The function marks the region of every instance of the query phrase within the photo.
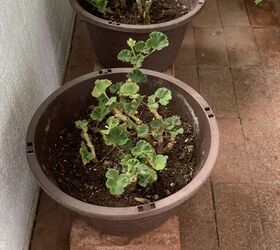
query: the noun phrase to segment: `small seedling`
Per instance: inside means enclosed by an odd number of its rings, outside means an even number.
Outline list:
[[[109,168],[106,174],[107,179],[106,184],[112,194],[117,196],[123,194],[127,187],[133,185],[137,184],[145,188],[150,186],[158,179],[157,172],[164,170],[167,164],[168,158],[167,154],[171,151],[176,142],[176,137],[184,132],[181,126],[181,120],[179,116],[163,117],[160,113],[160,107],[168,105],[172,99],[172,92],[168,89],[164,87],[159,88],[151,96],[145,96],[140,93],[140,87],[148,81],[148,77],[141,70],[144,60],[150,55],[155,52],[163,49],[169,45],[168,39],[163,33],[157,32],[152,32],[146,41],[136,41],[132,39],[127,40],[128,49],[124,49],[118,55],[118,59],[124,62],[129,62],[134,68],[128,73],[126,81],[114,83],[107,79],[96,80],[92,93],[92,96],[97,99],[98,104],[93,109],[90,115],[91,123],[95,124],[90,130],[101,135],[105,144],[118,152],[119,162],[119,168]],[[81,129],[81,136],[83,140],[81,144],[80,153],[82,159],[85,166],[91,162],[98,162],[93,144],[89,132],[88,120],[76,121],[77,128]],[[151,122],[145,123],[139,114],[139,109],[145,107],[145,112],[150,112],[153,118]]]

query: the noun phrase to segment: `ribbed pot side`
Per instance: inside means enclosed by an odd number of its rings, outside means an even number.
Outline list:
[[[130,38],[137,40],[146,40],[152,31],[161,31],[167,35],[170,43],[169,47],[147,58],[142,68],[151,69],[157,71],[164,71],[174,62],[178,54],[187,30],[190,20],[200,12],[204,5],[206,0],[182,0],[190,10],[188,13],[181,17],[164,23],[148,25],[130,25],[111,22],[95,16],[83,9],[77,0],[70,0],[73,7],[76,12],[82,19],[86,21],[87,26],[95,51],[100,63],[106,68],[113,67],[128,67],[129,65],[117,60],[117,54],[127,46],[126,41]]]
[[[89,204],[78,200],[66,194],[59,189],[56,183],[52,178],[50,173],[51,168],[49,148],[54,144],[58,137],[61,130],[65,128],[67,124],[79,118],[93,101],[91,93],[93,87],[94,81],[105,77],[113,81],[123,81],[130,69],[124,68],[103,70],[82,76],[68,83],[49,96],[37,110],[30,123],[28,130],[26,139],[27,149],[27,158],[31,169],[36,179],[47,194],[57,202],[86,219],[93,227],[106,233],[121,235],[132,236],[146,232],[159,226],[171,216],[177,207],[197,192],[202,185],[206,182],[214,166],[218,152],[219,142],[219,136],[218,129],[215,117],[211,109],[204,99],[194,90],[184,83],[168,75],[148,70],[144,70],[149,79],[149,83],[145,85],[143,94],[151,94],[159,87],[163,86],[172,90],[173,94],[173,99],[170,105],[171,109],[176,111],[182,118],[187,120],[193,125],[195,133],[195,142],[198,161],[197,166],[193,180],[181,190],[170,196],[155,202],[143,205],[128,207],[105,207]]]

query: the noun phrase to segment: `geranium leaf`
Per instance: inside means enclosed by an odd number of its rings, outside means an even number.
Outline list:
[[[162,87],[164,88],[159,88],[155,93],[156,98],[160,99],[159,100],[159,103],[164,106],[168,105],[170,101],[171,99],[172,101],[172,94],[170,90],[166,88]]]
[[[148,135],[149,131],[149,126],[147,124],[144,124],[137,126],[137,131],[138,137],[142,137],[142,138]]]
[[[129,50],[127,49],[123,49],[125,50],[121,50],[118,55],[117,57],[118,59],[119,60],[123,62],[130,62],[132,57],[133,57],[133,53]]]
[[[141,54],[137,54],[139,55],[132,56],[130,61],[131,63],[134,67],[135,68],[141,68],[144,60],[146,58]]]
[[[82,159],[84,165],[88,164],[88,163],[94,159],[93,155],[88,149],[85,142],[81,142],[81,144],[79,152]]]
[[[158,109],[159,105],[156,100],[156,96],[154,95],[152,95],[148,97],[148,104],[147,104],[150,109]]]
[[[99,97],[103,94],[105,94],[106,90],[112,83],[111,81],[106,79],[102,79],[102,80],[99,79],[95,81],[95,85],[93,90],[92,92],[92,96],[93,96],[97,98]]]
[[[107,99],[107,102],[105,104],[106,106],[110,106],[116,103],[117,101],[117,97],[111,97],[111,99],[110,97],[108,101]]]
[[[155,171],[146,165],[144,164],[140,164],[142,165],[138,166],[138,182],[140,186],[145,187],[146,187],[154,183],[157,179],[157,175],[156,171]]]
[[[133,82],[127,82],[123,84],[120,89],[119,94],[125,96],[132,96],[138,93],[139,91],[139,87],[137,83]]]
[[[168,156],[161,155],[157,155],[154,160],[152,164],[154,169],[158,171],[162,170],[166,167]]]
[[[154,120],[150,123],[150,125],[152,129],[158,131],[162,129],[162,121],[156,119]]]
[[[144,158],[146,157],[150,157],[153,153],[154,155],[154,150],[152,146],[146,141],[144,140],[139,140],[136,145],[131,151],[131,152],[134,157]]]
[[[144,82],[143,83],[147,82],[147,75],[143,74],[139,69],[132,69],[134,70],[128,73],[128,78],[133,82],[140,83]]]
[[[107,188],[109,188],[111,194],[117,196],[122,194],[127,186],[130,184],[130,180],[128,176],[125,174],[121,174],[115,169],[108,169],[106,176],[107,179],[106,184]]]
[[[90,115],[90,116],[93,121],[97,121],[100,122],[110,113],[110,109],[106,106],[105,105],[102,105],[95,107],[92,111]]]
[[[181,124],[181,120],[179,116],[173,116],[171,117],[165,118],[163,122],[164,123],[164,127],[165,129],[170,130],[176,127],[176,126],[180,126]]]
[[[166,35],[160,32],[155,32],[157,31],[150,33],[149,38],[146,42],[148,47],[157,50],[161,50],[169,45],[168,39]]]
[[[111,85],[109,89],[111,90],[109,91],[113,94],[116,94],[120,89],[123,83],[122,82],[118,82],[116,83]]]
[[[127,132],[122,128],[118,126],[111,129],[108,135],[105,135],[105,143],[107,143],[107,145],[121,146],[125,145],[128,141],[129,140],[129,136]]]
[[[79,120],[75,122],[75,124],[77,128],[82,130],[86,132],[88,131],[88,120]]]
[[[134,48],[136,52],[144,53],[145,54],[149,53],[150,49],[147,45],[146,42],[142,41],[138,41],[135,46]]]

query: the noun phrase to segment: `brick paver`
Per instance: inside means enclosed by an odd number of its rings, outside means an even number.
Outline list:
[[[262,250],[266,249],[264,239],[261,221],[259,214],[258,202],[254,185],[246,183],[247,184],[235,183],[216,183],[214,186],[215,200],[216,204],[217,220],[220,245],[221,249],[226,250],[243,250],[247,249]]]
[[[179,54],[174,63],[175,67],[181,66],[179,67],[190,66],[197,66],[196,55],[195,50],[193,29],[192,25],[190,25],[185,36],[185,38],[183,42],[182,47]]]
[[[262,62],[260,56],[254,35],[252,29],[249,27],[226,27],[224,30],[226,43],[228,51],[230,63],[231,67],[255,67],[262,66]]]
[[[269,0],[263,1],[261,5],[260,6],[256,6],[252,0],[245,0],[246,6],[247,6],[248,14],[251,24],[254,27],[275,26],[279,26],[280,24],[279,14],[278,13],[274,7],[273,1]]]
[[[266,238],[267,246],[267,250],[275,250],[280,249],[280,236],[279,238],[280,226],[280,184],[262,183],[257,186],[257,190],[259,201],[261,218],[263,223],[264,233]]]
[[[207,0],[205,8],[193,21],[189,29],[178,57],[174,65],[175,76],[199,91],[210,104],[217,117],[221,135],[220,152],[216,166],[209,182],[193,197],[182,205],[178,212],[180,227],[181,250],[263,250],[280,250],[280,244],[280,185],[280,59],[280,0],[265,0],[261,5],[256,7],[253,0]],[[62,250],[69,249],[69,233],[73,215],[55,203],[43,193],[41,199],[32,243],[31,250]],[[85,24],[77,19],[66,79],[69,80],[100,67],[97,63]],[[178,236],[163,232],[157,240],[163,239],[178,240]],[[148,248],[153,243],[139,246],[144,250]],[[112,249],[112,246],[101,246],[101,250]],[[113,249],[123,247],[116,244]]]
[[[257,28],[259,29],[254,29],[254,31],[261,56],[265,67],[278,67],[279,69],[280,63],[280,28]]]
[[[247,15],[246,8],[246,7],[243,0],[226,0],[228,1],[222,0],[218,0],[218,5],[220,13],[221,18],[221,22],[224,27],[227,26],[250,26],[250,23]]]
[[[175,67],[174,72],[175,70],[175,77],[183,81],[187,84],[192,87],[199,92],[200,90],[198,78],[197,72],[197,68],[191,67]]]
[[[271,96],[272,94],[277,95],[272,87],[273,84],[269,83],[266,78],[266,75],[263,69],[255,68],[249,68],[245,69],[232,69],[233,76],[233,80],[238,103],[238,107],[241,118],[252,118],[259,119],[263,117],[275,117],[276,113],[275,100]]]
[[[249,156],[250,163],[250,167],[252,171],[252,175],[255,182],[266,183],[280,183],[280,121],[280,117],[278,117],[273,119],[269,118],[263,119],[248,119],[243,120],[243,126],[245,137],[246,144]],[[278,212],[280,216],[280,211],[278,211]]]
[[[220,16],[217,4],[217,0],[206,0],[206,3],[204,8],[200,14],[196,17],[194,18],[193,23],[196,26],[220,26],[221,24],[220,20]]]
[[[244,139],[243,136],[241,124],[239,119],[218,119],[219,128],[221,137],[220,142],[220,150],[217,162],[211,178],[212,182],[245,182],[249,183],[252,181],[250,168],[249,167],[249,162]]]
[[[198,66],[203,67],[223,67],[228,66],[228,59],[225,42],[223,29],[220,27],[196,27],[194,30],[194,34]]]
[[[212,194],[211,191],[210,184],[208,181],[203,187],[196,195],[182,205],[179,210],[178,213],[180,217],[181,235],[182,250],[214,250],[218,249],[218,242],[216,230],[215,220],[215,216],[213,206]]]
[[[208,101],[215,114],[219,118],[237,118],[238,116],[233,86],[230,70],[226,68],[200,68],[198,72],[200,87],[202,96]]]

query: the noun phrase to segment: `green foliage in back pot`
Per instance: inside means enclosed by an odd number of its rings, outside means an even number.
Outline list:
[[[116,10],[113,11],[119,12],[123,9],[126,9],[129,2],[133,2],[133,3],[137,9],[138,10],[139,20],[143,20],[145,24],[149,24],[150,22],[150,10],[152,5],[155,0],[85,0],[95,8],[96,8],[97,11],[103,14],[107,14],[106,13],[110,14],[113,10],[108,7],[108,3],[112,1],[113,7],[114,5]]]
[[[143,187],[150,187],[157,179],[157,172],[165,169],[168,159],[167,154],[171,151],[176,141],[177,136],[183,133],[181,122],[180,116],[162,117],[159,110],[161,106],[167,106],[172,99],[172,94],[170,90],[164,87],[159,88],[149,96],[145,96],[140,93],[140,87],[145,85],[147,81],[147,77],[141,70],[143,62],[148,56],[155,52],[163,49],[169,45],[167,37],[163,33],[157,32],[152,32],[146,41],[136,41],[132,39],[127,40],[128,49],[122,50],[118,55],[119,60],[133,64],[133,69],[128,73],[127,78],[124,82],[118,82],[114,83],[107,79],[100,79],[96,81],[92,92],[92,96],[97,99],[98,104],[92,110],[90,115],[91,121],[84,120],[76,122],[77,128],[81,130],[81,135],[82,141],[80,150],[80,154],[85,166],[90,162],[98,162],[95,151],[95,148],[88,133],[89,127],[89,122],[93,123],[92,131],[101,135],[105,144],[113,150],[118,151],[119,164],[119,168],[109,168],[106,174],[106,185],[109,189],[112,195],[121,195],[129,186],[138,184]],[[141,118],[140,107],[145,107],[145,112],[149,112],[153,118],[151,122],[145,123]]]

